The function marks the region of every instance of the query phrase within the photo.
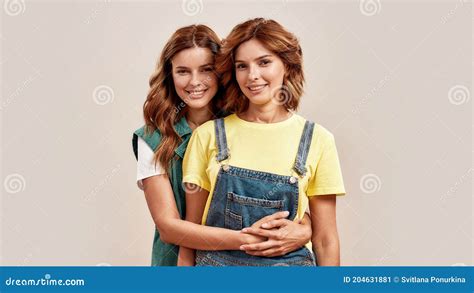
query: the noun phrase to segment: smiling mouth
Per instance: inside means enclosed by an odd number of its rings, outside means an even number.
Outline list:
[[[252,92],[258,92],[262,90],[263,88],[267,86],[267,84],[263,84],[263,85],[250,86],[246,87]]]
[[[202,98],[204,94],[207,90],[208,89],[204,89],[200,90],[196,90],[186,91],[189,95],[189,98],[194,99]]]

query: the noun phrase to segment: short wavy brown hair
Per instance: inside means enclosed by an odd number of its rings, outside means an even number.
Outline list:
[[[231,113],[241,113],[247,109],[249,102],[242,92],[236,80],[235,67],[235,53],[238,47],[243,43],[252,39],[260,41],[266,48],[272,52],[282,60],[285,66],[285,74],[283,82],[282,89],[279,94],[285,95],[283,106],[288,110],[297,110],[300,99],[303,93],[304,80],[304,76],[302,64],[302,51],[298,39],[277,22],[271,19],[255,18],[239,24],[235,26],[229,35],[222,42],[221,49],[216,57],[216,70],[221,78],[221,82],[225,90],[225,99],[223,105],[225,111]]]

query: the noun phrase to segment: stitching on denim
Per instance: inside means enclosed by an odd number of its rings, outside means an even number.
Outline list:
[[[293,205],[293,211],[292,215],[294,215],[296,217],[299,204],[299,184],[297,181],[296,188],[296,192],[295,205]]]
[[[265,199],[255,198],[239,195],[235,193],[231,192],[228,192],[227,195],[228,200],[230,200],[239,204],[243,205],[270,208],[276,209],[280,209],[283,205],[283,200],[269,200]]]
[[[209,209],[207,214],[206,217],[206,222],[205,220],[206,225],[207,225],[209,218],[209,217],[211,213],[209,211],[211,211],[214,206],[216,205],[217,197],[215,196],[216,194],[216,190],[221,178],[221,173],[222,169],[223,168],[219,169],[217,176],[216,181],[213,192],[211,202],[209,206]]]
[[[271,182],[275,182],[288,183],[290,179],[293,176],[288,176],[275,174],[266,172],[253,170],[237,167],[231,165],[227,165],[231,168],[225,172],[228,174],[234,176],[252,179],[266,181]]]
[[[215,119],[215,131],[217,146],[218,150],[217,159],[219,162],[223,160],[223,155],[224,157],[223,150],[223,141],[221,124],[222,120],[221,119],[217,119],[216,121]]]
[[[225,228],[228,228],[234,230],[241,230],[243,227],[243,219],[241,215],[236,214],[231,211],[230,207],[230,203],[231,201],[229,197],[229,193],[225,198],[226,202],[225,206],[224,219],[224,224]],[[239,222],[237,224],[235,227],[232,224],[235,220]]]
[[[272,266],[280,264],[286,264],[292,266],[315,266],[313,259],[308,252],[309,250],[305,247],[303,247],[305,255],[304,257],[299,257],[293,260],[284,259],[283,257],[276,257],[272,258],[264,257],[252,256],[252,258],[246,259],[238,259],[235,257],[228,255],[228,251],[203,251],[199,252],[199,261],[198,259],[198,254],[196,258],[196,263],[201,262],[206,262],[206,260],[211,263],[215,264],[217,266]],[[263,260],[264,262],[259,263],[258,260]]]
[[[239,215],[234,213],[228,208],[226,208],[225,211],[224,221],[225,223],[225,228],[227,228],[233,230],[241,230],[243,227],[243,221],[242,216]],[[235,225],[233,224],[234,222],[235,224]]]
[[[215,127],[216,139],[218,147],[218,152],[217,159],[219,163],[227,158],[228,158],[229,154],[227,144],[224,119],[220,118],[216,120],[215,121]]]
[[[306,167],[305,167],[311,143],[314,127],[314,123],[306,120],[303,130],[302,136],[301,136],[296,157],[294,168],[297,173],[302,176],[305,176],[307,171]]]

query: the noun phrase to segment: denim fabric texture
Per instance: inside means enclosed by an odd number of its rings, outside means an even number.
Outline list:
[[[297,210],[299,193],[298,186],[298,175],[303,177],[306,171],[305,165],[314,127],[314,123],[307,121],[304,127],[293,169],[296,176],[286,176],[232,166],[226,163],[232,153],[227,144],[224,119],[218,119],[214,121],[218,153],[216,158],[221,164],[205,225],[226,228],[234,230],[240,230],[251,225],[263,217],[267,216],[279,211],[289,211],[289,219],[295,219]],[[196,266],[315,266],[316,262],[312,252],[306,246],[282,256],[276,257],[262,257],[249,255],[242,251],[196,251]]]

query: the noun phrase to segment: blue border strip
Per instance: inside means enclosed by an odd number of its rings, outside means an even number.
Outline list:
[[[318,267],[310,268],[288,267],[261,268],[253,267],[227,267],[223,268],[205,267],[184,268],[174,267],[0,267],[0,292],[23,292],[27,291],[50,292],[62,291],[103,292],[107,291],[120,292],[257,292],[283,292],[287,293],[300,292],[470,292],[474,292],[473,278],[474,274],[473,267]],[[65,286],[66,283],[75,285]],[[59,285],[60,279],[63,285]]]

